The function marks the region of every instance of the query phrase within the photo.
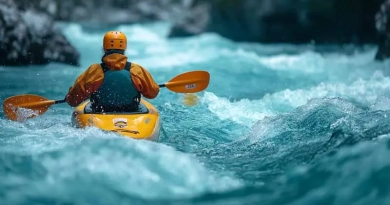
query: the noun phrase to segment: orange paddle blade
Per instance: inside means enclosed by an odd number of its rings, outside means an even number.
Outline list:
[[[210,79],[210,74],[206,71],[191,71],[179,75],[170,80],[170,81],[162,86],[162,87],[166,87],[170,90],[179,93],[194,93],[199,92],[204,90],[208,87]]]
[[[8,119],[16,121],[24,120],[28,118],[32,118],[40,115],[47,111],[50,106],[50,105],[55,104],[55,100],[49,100],[43,97],[36,95],[28,94],[24,94],[26,95],[19,95],[7,98],[4,102],[3,105],[3,109],[5,114]]]

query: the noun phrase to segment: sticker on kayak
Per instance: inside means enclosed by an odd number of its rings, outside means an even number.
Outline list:
[[[114,118],[113,120],[114,126],[119,128],[123,128],[127,126],[127,119],[125,118]]]
[[[141,134],[137,131],[131,130],[122,129],[118,129],[116,130],[111,130],[114,132],[121,132],[124,133],[122,132],[133,134]]]
[[[189,85],[185,85],[186,89],[192,89],[196,88],[196,84],[187,84]]]

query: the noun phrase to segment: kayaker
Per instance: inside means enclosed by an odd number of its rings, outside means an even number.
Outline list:
[[[158,95],[160,88],[148,71],[140,65],[133,62],[128,62],[128,58],[124,55],[127,47],[127,39],[125,34],[120,31],[108,31],[103,38],[103,49],[105,53],[102,58],[102,63],[93,64],[77,78],[73,86],[70,87],[65,99],[70,106],[74,107],[78,105],[88,98],[91,100],[91,107],[94,112],[112,112],[117,111],[121,112],[131,111],[137,109],[141,99],[141,95],[149,99],[153,99]]]

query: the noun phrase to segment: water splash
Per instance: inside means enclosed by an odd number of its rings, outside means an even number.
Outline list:
[[[37,111],[30,109],[19,107],[20,108],[16,108],[17,121],[20,122],[25,122],[27,119],[32,118],[38,116],[39,116],[39,111]]]

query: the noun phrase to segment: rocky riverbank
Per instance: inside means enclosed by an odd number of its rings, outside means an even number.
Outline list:
[[[46,64],[52,62],[58,62],[73,65],[77,65],[79,62],[79,53],[67,40],[63,34],[59,31],[54,29],[54,21],[50,16],[43,12],[32,9],[26,9],[15,4],[13,0],[0,0],[0,65],[21,66],[32,64]]]

